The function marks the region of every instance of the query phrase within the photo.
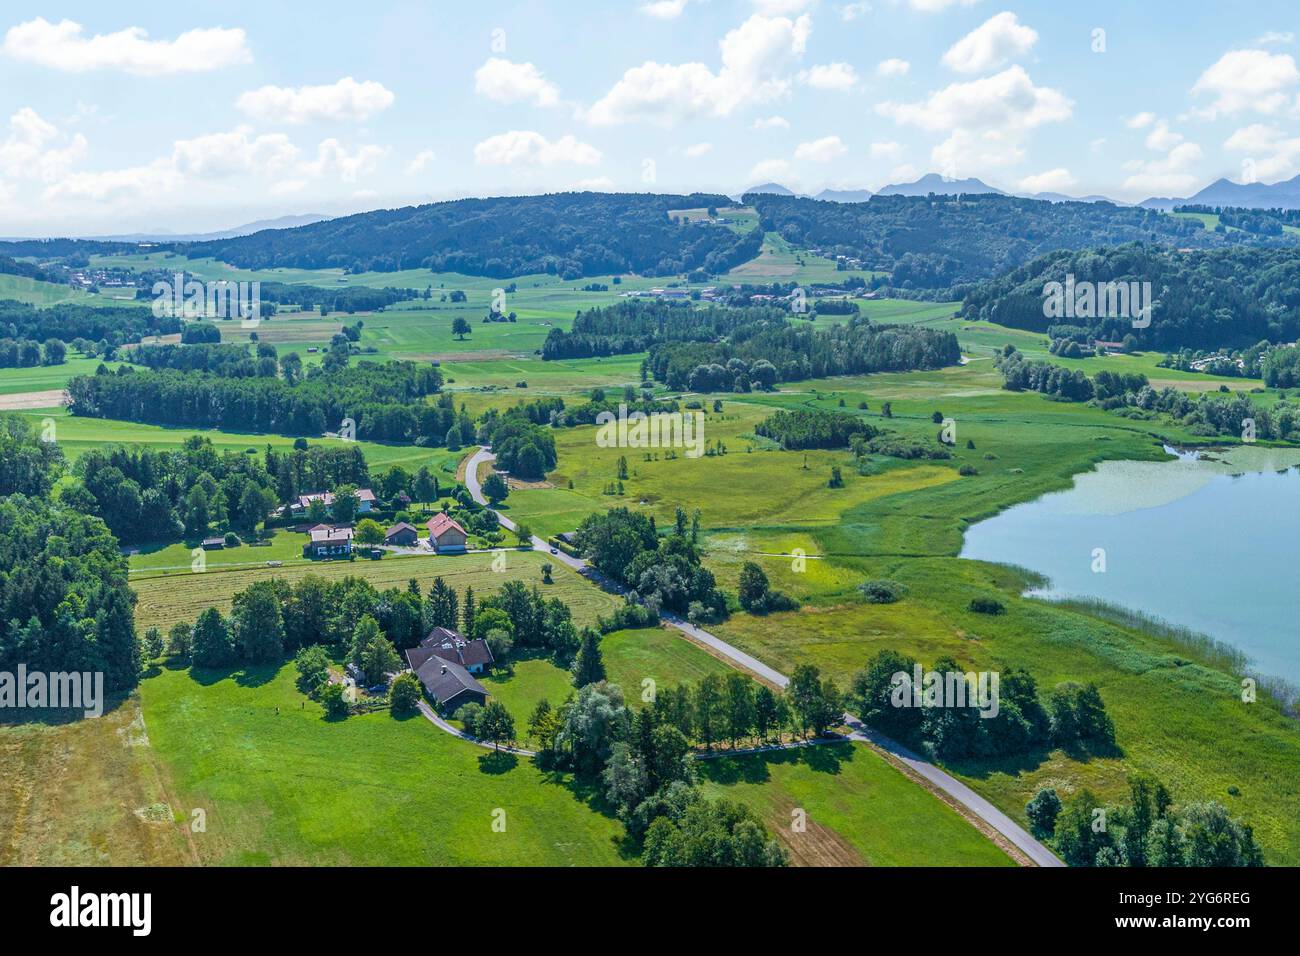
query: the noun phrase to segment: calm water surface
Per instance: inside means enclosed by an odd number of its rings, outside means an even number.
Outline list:
[[[1105,462],[1092,472],[1077,476],[1073,488],[1015,507],[968,529],[962,557],[1024,566],[1048,577],[1051,586],[1038,593],[1046,597],[1093,597],[1138,610],[1208,634],[1245,651],[1259,670],[1300,684],[1300,451],[1244,447],[1231,450],[1182,454],[1168,462]],[[1105,549],[1105,573],[1093,571],[1095,549]]]

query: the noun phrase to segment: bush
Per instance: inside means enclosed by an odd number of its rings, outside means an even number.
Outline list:
[[[894,603],[902,599],[907,594],[907,588],[899,582],[889,579],[878,579],[867,581],[857,587],[867,602],[875,604],[887,604]]]
[[[1031,823],[1034,832],[1041,837],[1051,836],[1054,832],[1057,818],[1062,808],[1062,804],[1055,790],[1051,788],[1043,788],[1036,793],[1026,806],[1026,814]]]
[[[463,704],[455,713],[453,717],[461,722],[465,731],[473,736],[478,736],[479,722],[483,712],[483,707],[475,702]]]
[[[343,719],[349,714],[349,705],[344,694],[344,689],[341,683],[326,683],[321,692],[321,700],[324,705],[327,717],[331,719]]]
[[[297,685],[301,692],[316,697],[328,680],[330,659],[325,649],[320,645],[313,645],[299,650],[295,657],[294,662],[299,674]]]
[[[1005,613],[1005,606],[998,600],[991,598],[983,597],[972,599],[969,604],[968,609],[973,612],[982,614],[997,615]]]
[[[414,713],[422,696],[422,687],[417,677],[410,673],[402,673],[395,678],[390,689],[390,698],[392,713],[400,715],[404,715]]]
[[[968,477],[978,475],[978,470],[973,466],[969,464],[963,464],[959,469],[959,475]]]

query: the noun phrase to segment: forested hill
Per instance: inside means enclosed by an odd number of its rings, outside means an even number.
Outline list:
[[[638,194],[568,193],[554,195],[463,200],[364,213],[296,228],[261,232],[249,236],[178,246],[192,256],[211,256],[243,268],[296,267],[388,272],[402,269],[423,268],[499,278],[549,272],[568,278],[626,272],[654,275],[675,274],[700,269],[718,273],[758,255],[761,234],[741,235],[720,224],[675,222],[668,214],[670,210],[729,206],[727,197],[702,194],[686,196]]]
[[[1123,207],[1101,202],[1051,202],[996,195],[911,197],[875,195],[868,203],[845,204],[767,195],[747,197],[759,211],[763,229],[777,232],[796,246],[818,248],[824,253],[860,259],[864,268],[892,272],[892,286],[906,290],[955,290],[957,299],[966,291],[962,286],[999,275],[1049,252],[1112,246],[1138,241],[1178,248],[1220,248],[1238,244],[1294,246],[1300,235],[1275,236],[1206,230],[1202,222],[1136,207]]]
[[[1185,252],[1130,243],[1122,247],[1078,252],[1062,251],[1049,254],[975,288],[966,296],[963,313],[966,318],[986,320],[1017,328],[1045,332],[1052,326],[1076,326],[1094,338],[1118,342],[1131,333],[1140,347],[1167,349],[1186,348],[1197,349],[1246,348],[1262,341],[1291,342],[1300,337],[1300,249],[1239,247]],[[1063,281],[1071,273],[1077,283],[1150,282],[1154,301],[1149,328],[1134,328],[1130,318],[1061,317],[1049,318],[1044,315],[1044,285]]]

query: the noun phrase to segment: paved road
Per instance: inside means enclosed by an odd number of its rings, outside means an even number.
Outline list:
[[[536,752],[520,748],[509,747],[504,745],[497,747],[490,742],[483,741],[455,727],[436,713],[425,700],[421,699],[418,703],[418,707],[422,715],[436,726],[445,732],[487,750],[497,750],[522,756],[536,756]]]
[[[843,720],[851,729],[850,738],[873,745],[891,754],[931,784],[949,796],[1006,838],[1039,866],[1060,867],[1065,865],[1048,848],[968,786],[930,762],[846,713]],[[710,633],[674,616],[664,615],[665,622],[744,669],[781,688],[788,686],[789,678]],[[489,448],[483,447],[471,458],[466,469],[466,486],[476,501],[486,504],[477,475],[479,464],[495,459]],[[619,590],[583,561],[560,552],[556,557],[599,585],[611,590]],[[534,548],[548,553],[550,546],[540,538],[533,536]],[[498,512],[502,524],[512,531],[514,523]],[[445,729],[474,741],[446,724]]]

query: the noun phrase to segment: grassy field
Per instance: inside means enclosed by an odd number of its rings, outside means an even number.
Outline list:
[[[74,460],[87,450],[110,444],[126,444],[146,446],[159,450],[179,448],[188,437],[198,433],[208,437],[219,451],[249,451],[260,455],[268,445],[281,449],[292,447],[294,439],[283,436],[149,425],[112,420],[80,417],[69,414],[65,408],[31,410],[20,412],[37,427],[47,418],[54,420],[56,440],[67,457]],[[381,471],[393,465],[400,465],[413,472],[423,465],[444,475],[454,475],[457,463],[463,454],[445,449],[383,444],[362,441],[355,443],[363,449],[371,471]],[[313,438],[311,443],[331,446],[343,444],[340,440]]]
[[[41,307],[46,307],[66,303],[72,303],[88,305],[120,305],[124,303],[110,295],[98,295],[72,288],[64,284],[41,281],[26,277],[0,273],[0,300],[14,300]]]
[[[379,590],[404,586],[412,579],[418,580],[425,591],[437,576],[462,595],[466,587],[473,587],[480,599],[498,590],[503,582],[514,579],[541,586],[545,596],[561,598],[570,608],[578,625],[594,624],[597,615],[610,613],[620,600],[595,588],[566,566],[556,563],[551,585],[543,585],[540,567],[548,558],[539,552],[504,551],[505,567],[502,571],[493,570],[494,553],[478,553],[456,556],[389,556],[380,561],[367,560],[320,562],[305,562],[283,568],[211,569],[201,573],[185,571],[132,578],[132,585],[139,598],[135,614],[138,628],[156,626],[166,628],[181,620],[193,620],[207,606],[228,610],[233,595],[259,580],[273,578],[294,582],[309,574],[331,580],[351,576],[365,579]]]
[[[726,757],[700,762],[707,792],[749,804],[790,852],[793,864],[809,866],[1009,866],[1013,862],[996,846],[944,803],[894,769],[885,759],[863,744],[843,743],[746,757]],[[802,831],[795,829],[796,812],[801,811]]]
[[[194,807],[206,811],[207,833],[192,835],[198,858],[203,863],[254,865],[615,865],[631,861],[622,848],[622,828],[595,797],[563,775],[542,773],[531,761],[490,754],[440,732],[420,716],[397,720],[385,711],[331,723],[320,706],[295,690],[293,666],[223,674],[165,670],[145,682],[140,691],[150,742],[171,777],[175,811],[188,818]],[[493,829],[494,819],[504,819],[504,833]]]
[[[1107,458],[1159,460],[1163,441],[1196,441],[1176,427],[1128,421],[1093,408],[1003,391],[990,362],[974,362],[962,368],[798,383],[774,395],[723,396],[723,414],[708,416],[705,434],[725,441],[727,456],[645,462],[626,449],[632,474],[621,499],[599,493],[613,477],[619,450],[594,448],[594,428],[559,435],[560,465],[552,487],[511,493],[511,512],[535,528],[569,530],[592,508],[621,504],[652,511],[662,523],[676,503],[701,508],[710,565],[724,587],[734,588],[743,560],[760,562],[774,584],[804,601],[802,610],[759,619],[740,613],[714,630],[726,640],[786,672],[808,661],[845,683],[878,649],[894,648],[929,661],[948,653],[975,670],[1027,666],[1045,692],[1061,680],[1096,681],[1116,723],[1122,755],[1102,758],[1043,752],[1005,761],[949,767],[1018,820],[1036,788],[1052,784],[1066,797],[1085,786],[1110,799],[1122,795],[1127,774],[1142,770],[1165,780],[1180,801],[1218,799],[1254,825],[1271,862],[1300,861],[1300,794],[1284,780],[1300,778],[1300,728],[1270,703],[1242,707],[1235,678],[1163,639],[1020,597],[1025,581],[1008,569],[958,559],[964,529],[973,521],[1071,483],[1072,476]],[[958,443],[952,462],[876,463],[874,474],[857,475],[846,452],[816,452],[804,453],[748,449],[747,431],[771,408],[798,406],[844,410],[905,434],[933,438],[933,412],[956,419]],[[877,577],[897,578],[910,588],[906,601],[886,607],[864,604],[854,589],[861,580]],[[1008,606],[1008,614],[992,619],[966,610],[972,597],[994,594]],[[844,470],[845,488],[826,488],[829,467],[837,462]],[[896,417],[884,423],[878,409],[888,399]],[[958,477],[962,463],[976,468],[976,476]],[[796,547],[811,557],[796,562]]]

